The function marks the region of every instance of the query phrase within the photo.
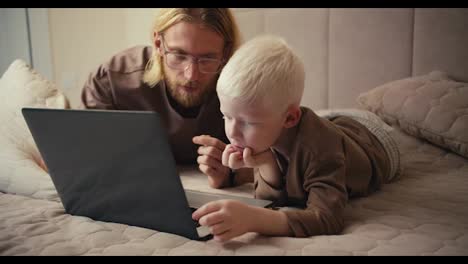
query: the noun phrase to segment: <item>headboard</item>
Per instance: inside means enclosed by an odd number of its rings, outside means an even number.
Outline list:
[[[390,81],[428,73],[433,70],[443,70],[457,81],[468,81],[468,9],[459,8],[449,9],[412,8],[382,9],[369,8],[343,9],[336,8],[316,9],[244,9],[236,8],[235,12],[244,40],[247,40],[260,33],[271,33],[283,36],[303,59],[306,70],[306,86],[303,100],[303,104],[313,109],[355,107],[357,96],[363,92]]]

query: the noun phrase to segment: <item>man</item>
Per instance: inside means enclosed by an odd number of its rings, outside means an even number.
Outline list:
[[[82,91],[82,107],[92,109],[139,110],[157,111],[161,116],[168,132],[175,159],[178,164],[199,164],[199,169],[208,176],[210,186],[217,188],[233,185],[233,173],[221,163],[221,155],[228,141],[224,132],[224,125],[215,88],[221,69],[237,48],[240,42],[238,28],[230,10],[221,8],[174,8],[172,9],[162,9],[154,24],[152,41],[153,47],[138,46],[123,51],[113,56],[107,63],[100,65],[96,71],[91,73]],[[239,171],[236,183],[252,180],[251,171]]]

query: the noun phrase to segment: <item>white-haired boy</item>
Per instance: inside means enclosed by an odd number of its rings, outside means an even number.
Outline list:
[[[275,200],[279,206],[292,206],[302,208],[298,210],[275,210],[253,207],[231,200],[225,200],[208,203],[193,213],[193,217],[202,225],[209,226],[216,240],[225,241],[248,232],[256,232],[266,235],[302,237],[327,234],[338,234],[344,227],[343,212],[349,197],[365,196],[375,191],[392,176],[391,159],[378,136],[361,123],[349,117],[340,116],[329,119],[319,117],[310,109],[300,106],[305,80],[304,67],[300,59],[282,38],[270,35],[255,38],[242,45],[229,61],[222,71],[217,84],[217,91],[220,101],[220,107],[225,119],[225,132],[231,144],[227,145],[222,155],[222,163],[232,169],[253,168],[255,193],[256,198]]]

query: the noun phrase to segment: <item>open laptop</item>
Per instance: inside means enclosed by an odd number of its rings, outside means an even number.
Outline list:
[[[141,111],[48,109],[42,108],[23,108],[22,112],[34,140],[43,158],[66,212],[70,214],[89,217],[95,220],[133,225],[176,234],[195,240],[204,240],[212,237],[207,228],[198,226],[191,216],[194,209],[209,201],[224,199],[235,199],[254,206],[265,207],[273,206],[271,201],[242,197],[213,194],[184,190],[169,143],[167,133],[157,112]]]

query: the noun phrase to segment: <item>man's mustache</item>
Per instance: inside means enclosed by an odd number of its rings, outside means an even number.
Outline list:
[[[183,86],[192,88],[196,88],[198,86],[198,82],[194,81],[188,81],[184,82],[179,82],[178,84],[179,86]]]

